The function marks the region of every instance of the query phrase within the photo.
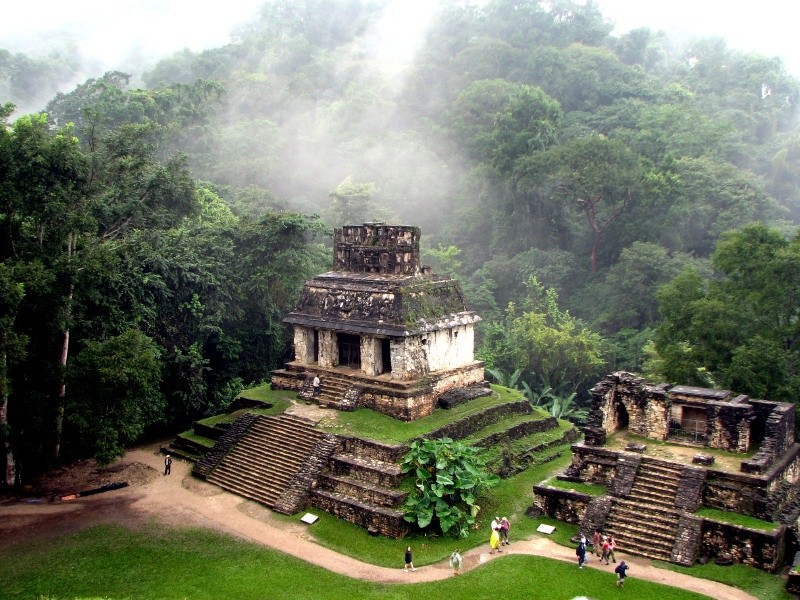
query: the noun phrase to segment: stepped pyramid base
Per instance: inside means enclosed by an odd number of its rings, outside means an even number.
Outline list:
[[[409,421],[427,416],[432,413],[440,396],[449,390],[471,386],[484,382],[484,362],[475,361],[466,366],[429,373],[422,377],[411,379],[396,379],[390,373],[370,376],[359,370],[344,367],[326,368],[308,364],[295,362],[286,363],[285,368],[273,371],[271,381],[272,388],[298,391],[304,397],[327,407],[351,410],[360,407],[366,407],[402,420]],[[320,393],[315,397],[307,393],[308,383],[315,375],[320,377]]]

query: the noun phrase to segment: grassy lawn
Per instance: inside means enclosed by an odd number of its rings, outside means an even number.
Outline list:
[[[741,589],[762,600],[793,600],[794,596],[790,595],[785,591],[785,579],[745,565],[737,564],[729,566],[721,566],[711,563],[704,565],[697,564],[692,567],[684,567],[669,563],[653,561],[658,567],[726,584]]]
[[[489,396],[474,399],[448,410],[438,409],[427,417],[410,422],[404,422],[372,410],[363,408],[349,413],[337,413],[336,419],[323,419],[316,427],[337,434],[354,436],[390,444],[402,444],[462,418],[478,413],[492,406],[518,401],[522,399],[521,393],[497,386],[491,386],[494,393]]]
[[[752,517],[728,511],[710,508],[702,508],[697,511],[697,515],[716,521],[764,531],[771,531],[777,528],[778,524]]]
[[[613,573],[591,569],[580,571],[572,564],[538,557],[520,556],[503,557],[475,570],[439,582],[411,584],[381,584],[361,581],[338,575],[275,551],[203,530],[174,530],[153,526],[142,531],[131,531],[117,526],[102,526],[87,530],[79,534],[28,545],[0,548],[0,587],[4,599],[44,599],[181,600],[216,600],[222,598],[241,600],[283,598],[334,600],[374,599],[387,600],[445,598],[480,600],[501,596],[505,599],[548,600],[566,600],[586,595],[596,600],[617,600],[622,597],[641,599],[700,600],[707,597],[630,577],[623,591],[615,587]],[[403,559],[401,552],[396,558],[395,565]]]
[[[215,440],[201,436],[195,434],[193,430],[189,430],[180,434],[179,438],[180,437],[203,446],[209,449],[215,444]]]

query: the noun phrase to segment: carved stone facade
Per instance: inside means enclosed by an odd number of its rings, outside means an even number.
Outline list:
[[[572,446],[573,461],[559,479],[605,486],[607,494],[584,505],[582,497],[544,486],[534,487],[535,503],[547,513],[572,522],[581,518],[581,530],[599,528],[615,534],[621,550],[689,566],[700,557],[721,557],[774,572],[782,566],[787,548],[797,540],[800,514],[800,446],[794,440],[795,409],[793,404],[754,399],[728,391],[683,386],[653,385],[630,373],[611,373],[592,389],[593,401],[583,443]],[[694,460],[684,451],[673,456],[686,456],[683,462],[677,458],[666,460],[649,456],[648,443],[629,443],[622,451],[605,446],[610,436],[621,430],[658,441],[656,455],[670,454],[664,443],[745,453],[758,446],[755,455],[740,461],[738,471],[716,466],[711,454],[704,460]],[[742,527],[696,514],[701,507],[739,513],[775,524],[764,531]],[[610,508],[603,513],[591,507],[606,506]]]
[[[325,405],[339,408],[345,393],[332,382],[345,377],[360,388],[359,404],[405,420],[423,417],[432,412],[440,395],[452,389],[484,381],[483,363],[474,359],[474,326],[481,318],[468,308],[458,282],[447,277],[433,275],[419,261],[419,227],[367,223],[344,226],[335,230],[333,270],[319,275],[306,283],[296,308],[284,320],[294,326],[294,360],[273,374],[272,385],[278,388],[301,389],[303,379],[318,375]]]
[[[586,431],[587,444],[603,445],[607,435],[624,428],[632,433],[655,440],[688,443],[742,453],[747,453],[754,442],[761,442],[760,451],[748,465],[751,472],[762,472],[779,456],[785,453],[794,438],[794,408],[791,404],[752,399],[745,395],[734,395],[731,391],[684,386],[653,385],[630,373],[618,372],[609,375],[592,389],[593,402]]]

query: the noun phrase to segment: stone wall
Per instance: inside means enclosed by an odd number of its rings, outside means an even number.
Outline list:
[[[579,524],[583,521],[586,509],[592,499],[591,495],[575,491],[538,485],[533,487],[534,502],[549,517],[572,524]]]
[[[392,366],[392,376],[396,378],[404,379],[408,380],[420,377],[429,373],[427,351],[427,347],[424,337],[419,335],[406,338],[393,338],[390,344],[390,350]]]
[[[682,467],[681,476],[676,493],[675,505],[678,509],[692,512],[696,511],[702,506],[703,490],[706,479],[707,473],[706,469],[689,466]]]
[[[619,452],[599,447],[577,444],[572,446],[573,461],[566,471],[566,475],[572,480],[605,486],[609,486],[616,475]]]
[[[334,367],[339,365],[339,359],[337,337],[335,331],[324,329],[320,329],[318,333],[318,365],[321,367]]]
[[[796,517],[800,506],[795,488],[800,470],[800,447],[796,444],[763,475],[756,475],[730,473],[709,469],[703,493],[703,505],[748,515],[768,521],[779,520],[784,523]],[[786,481],[789,485],[783,485],[781,481]]]
[[[472,324],[466,324],[461,326],[429,332],[423,336],[426,341],[428,369],[433,371],[465,365],[474,361],[474,328]]]
[[[666,438],[667,434],[669,408],[664,385],[654,386],[647,384],[645,380],[630,373],[616,372],[607,376],[592,389],[592,403],[587,430],[587,443],[598,444],[604,443],[605,437],[600,431],[611,433],[626,427],[633,433],[649,438],[662,440]]]
[[[730,524],[704,519],[703,522],[700,549],[700,555],[711,557],[727,554],[737,562],[758,568],[770,572],[775,572],[783,566],[786,529],[782,526],[778,526],[775,530],[768,532],[752,529]]]
[[[318,508],[362,527],[371,533],[384,535],[391,538],[399,539],[405,536],[408,531],[408,526],[400,512],[369,505],[353,500],[347,503],[341,502],[334,498],[312,492],[313,505]]]
[[[428,433],[426,437],[433,439],[448,437],[455,440],[466,438],[474,432],[513,414],[529,414],[533,411],[530,403],[526,400],[523,401],[512,402],[495,406],[473,415],[468,416]]]
[[[734,452],[748,452],[750,443],[750,423],[753,419],[753,408],[747,403],[734,401],[730,403],[715,401],[708,401],[706,407],[708,446]]]
[[[774,403],[763,401],[751,401],[756,416],[763,416],[767,409],[770,409],[763,422],[756,420],[756,426],[759,432],[763,430],[763,438],[758,452],[753,457],[742,462],[742,472],[757,474],[765,473],[777,458],[783,456],[794,442],[794,434],[795,430],[794,415],[795,409],[793,405],[786,403]]]
[[[630,493],[634,483],[638,469],[642,461],[642,457],[638,455],[634,455],[620,454],[617,461],[615,477],[612,479],[608,488],[610,496],[627,497]]]
[[[413,274],[420,271],[419,249],[420,229],[414,226],[390,225],[377,223],[360,225],[347,225],[334,229],[334,255],[333,268],[337,271],[366,272],[390,274]]]
[[[677,532],[670,558],[670,562],[685,566],[692,566],[697,558],[700,550],[700,540],[702,536],[702,519],[693,515],[687,514],[681,514],[678,521],[677,528]]]
[[[368,335],[362,335],[360,339],[361,369],[366,375],[375,376],[383,372],[383,360],[381,346],[381,339]]]
[[[310,364],[315,362],[314,351],[314,329],[300,326],[294,326],[294,353],[296,361],[305,364]]]
[[[396,445],[385,444],[378,442],[355,437],[343,436],[338,436],[341,444],[339,451],[354,454],[364,458],[374,459],[392,463],[398,463],[409,450],[409,446],[404,444]]]

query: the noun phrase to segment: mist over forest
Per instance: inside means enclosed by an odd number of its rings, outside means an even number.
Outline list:
[[[411,21],[397,38],[398,4],[357,0],[264,2],[256,18],[238,27],[230,43],[206,50],[184,50],[162,58],[141,72],[114,71],[88,78],[76,47],[40,58],[0,49],[0,99],[6,124],[0,142],[0,351],[0,419],[6,451],[7,483],[64,459],[91,454],[108,461],[141,436],[174,429],[223,408],[242,387],[268,380],[270,372],[290,356],[290,339],[281,319],[296,301],[304,280],[329,268],[329,236],[336,225],[380,221],[420,226],[425,264],[459,279],[472,306],[484,319],[477,332],[477,353],[500,382],[522,385],[532,400],[545,392],[585,406],[589,388],[610,370],[630,370],[654,381],[726,388],[757,397],[796,402],[800,391],[800,260],[800,136],[797,131],[800,84],[779,58],[734,51],[718,38],[678,39],[644,28],[615,36],[611,23],[593,3],[494,0],[484,4],[442,3],[424,29]]]

